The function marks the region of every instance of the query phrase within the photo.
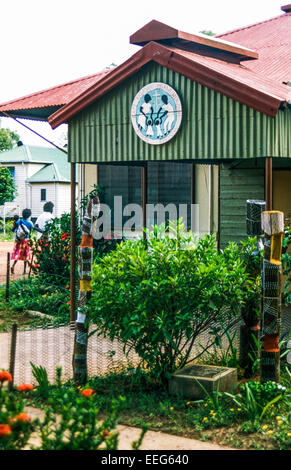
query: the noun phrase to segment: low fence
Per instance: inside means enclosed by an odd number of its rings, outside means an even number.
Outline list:
[[[72,359],[73,355],[75,331],[74,325],[46,325],[17,331],[15,345],[15,354],[11,345],[14,336],[11,330],[0,334],[0,369],[11,369],[11,358],[14,365],[14,384],[27,383],[35,384],[35,380],[32,374],[31,361],[34,365],[45,367],[50,381],[54,382],[56,375],[56,367],[62,367],[62,380],[70,380],[73,376]],[[124,344],[118,341],[111,341],[107,338],[93,334],[88,338],[87,364],[89,377],[105,374],[135,365],[140,361],[138,355],[132,350],[127,357],[124,352]],[[214,337],[205,333],[200,335],[196,342],[197,346],[192,352],[192,357],[198,354],[206,347],[210,352]],[[229,332],[238,332],[240,322],[235,322]],[[239,336],[236,333],[233,343],[234,347],[239,348]],[[228,347],[228,339],[224,336],[221,341],[224,348]],[[93,325],[89,328],[89,333],[96,329]]]
[[[73,376],[72,359],[73,355],[75,331],[73,325],[47,325],[44,327],[28,328],[21,331],[17,331],[14,366],[14,384],[29,383],[35,384],[35,380],[32,374],[31,362],[37,366],[42,366],[46,368],[49,380],[53,383],[56,377],[56,367],[62,367],[62,380],[70,380]],[[96,334],[89,337],[88,344],[87,365],[88,363],[88,374],[90,377],[104,374],[119,369],[137,361],[137,354],[131,353],[127,359],[123,351],[123,345],[117,341],[113,342],[105,338],[99,337]],[[11,344],[13,336],[11,331],[0,334],[0,368],[8,370],[11,364]]]
[[[14,384],[27,383],[37,384],[32,374],[31,361],[34,365],[45,367],[50,381],[54,382],[56,375],[56,367],[62,367],[62,380],[70,380],[73,376],[72,360],[75,334],[74,325],[58,325],[54,324],[25,329],[17,331],[15,344],[14,379]],[[107,338],[92,334],[88,340],[87,364],[89,377],[106,374],[137,364],[139,360],[138,355],[132,350],[127,358],[123,350],[124,344],[117,341],[111,341]],[[0,334],[0,369],[11,369],[11,354],[13,337],[12,330]],[[197,339],[191,355],[192,359],[198,357],[204,349],[209,353],[215,353],[214,337],[209,331],[201,334]],[[238,357],[239,345],[239,330],[241,322],[238,317],[232,323],[228,331],[232,339],[231,344],[236,348]],[[283,309],[281,336],[288,334],[291,327],[291,309]],[[221,334],[221,351],[227,351],[230,344],[226,334]],[[96,329],[93,324],[89,329],[89,333]],[[204,351],[204,357],[209,357]]]

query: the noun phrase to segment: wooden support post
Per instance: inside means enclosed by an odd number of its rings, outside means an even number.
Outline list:
[[[260,324],[259,312],[260,310],[260,299],[258,299],[247,305],[242,310],[242,317],[244,322],[241,326],[240,331],[240,365],[244,370],[244,376],[250,378],[255,372],[254,368],[259,356],[259,346]],[[254,258],[258,255],[263,245],[261,237],[264,235],[261,226],[261,215],[265,208],[265,201],[251,200],[247,200],[246,229],[248,236],[257,237],[257,245],[253,254]],[[256,282],[256,280],[260,274],[260,264],[253,271],[248,273],[248,275],[252,282]]]
[[[147,204],[147,163],[146,163],[142,166],[141,173],[141,179],[142,207],[142,218],[143,216],[142,225],[144,230],[147,226],[147,212],[146,208]],[[146,240],[146,234],[143,229],[143,240]]]
[[[273,188],[272,167],[272,159],[273,158],[269,157],[265,159],[265,190],[266,210],[270,212],[273,208]]]
[[[71,240],[70,255],[71,259],[70,266],[70,321],[72,325],[75,321],[76,303],[76,193],[76,164],[71,162],[71,221],[70,234]]]
[[[10,278],[10,254],[8,251],[7,256],[7,262],[6,279],[6,288],[5,299],[7,303],[9,300],[9,296]]]
[[[281,301],[282,267],[281,262],[282,246],[284,230],[284,216],[283,212],[277,211],[267,211],[262,213],[262,227],[265,236],[264,241],[264,256],[262,272],[262,311],[261,320],[263,340],[263,349],[261,353],[261,382],[272,381],[280,382],[280,362],[279,339],[281,319]]]
[[[15,363],[16,349],[17,329],[17,325],[15,322],[12,326],[11,338],[10,351],[9,371],[12,376],[12,380],[9,384],[8,387],[10,391],[13,389],[14,379]]]

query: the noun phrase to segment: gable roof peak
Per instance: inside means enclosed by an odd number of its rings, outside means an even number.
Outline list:
[[[238,61],[254,59],[258,59],[258,53],[255,51],[240,45],[221,39],[201,33],[188,33],[177,29],[154,19],[148,23],[130,36],[130,43],[142,46],[144,46],[151,42],[161,43],[169,46],[173,45],[178,48],[191,47],[192,52],[208,53],[211,50],[213,54],[223,54],[235,57]]]
[[[285,12],[286,13],[287,13],[291,12],[291,4],[288,4],[281,6],[281,10]]]

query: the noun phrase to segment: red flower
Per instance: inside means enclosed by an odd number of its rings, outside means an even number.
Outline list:
[[[101,434],[105,439],[111,435],[111,433],[110,432],[106,430],[102,430],[101,433]]]
[[[25,413],[21,413],[14,418],[15,421],[28,422],[30,421],[30,417]]]
[[[85,389],[81,392],[83,396],[87,397],[91,396],[94,392],[94,390],[89,388],[87,389]]]
[[[5,437],[3,436],[10,435],[12,432],[11,427],[9,425],[5,424],[0,424],[0,437]]]
[[[18,386],[18,391],[29,391],[33,390],[34,386],[33,388],[33,385],[29,384],[22,384]]]
[[[0,382],[2,382],[6,381],[11,382],[12,380],[12,375],[7,371],[0,371]]]

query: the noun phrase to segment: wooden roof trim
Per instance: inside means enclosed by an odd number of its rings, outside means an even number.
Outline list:
[[[176,51],[154,42],[150,42],[124,63],[114,69],[101,80],[80,95],[67,105],[63,107],[50,116],[48,121],[53,129],[72,118],[76,114],[103,96],[125,80],[136,73],[144,65],[152,60],[203,85],[208,87],[257,110],[270,116],[274,117],[284,98],[275,96],[271,94],[247,85],[239,80],[228,76],[211,68],[211,64],[208,66],[200,64],[193,59],[188,58]]]
[[[144,45],[152,41],[158,42],[170,39],[178,39],[190,42],[190,43],[204,46],[220,50],[239,56],[240,60],[258,59],[258,53],[255,51],[231,42],[214,37],[201,34],[192,34],[178,30],[155,20],[153,20],[129,37],[130,38],[130,44]]]

